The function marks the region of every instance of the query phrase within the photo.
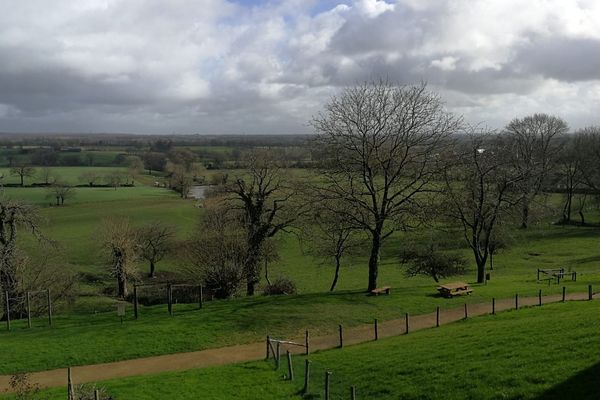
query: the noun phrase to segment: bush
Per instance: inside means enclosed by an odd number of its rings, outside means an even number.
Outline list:
[[[266,285],[263,291],[263,294],[268,296],[271,295],[287,295],[294,294],[298,291],[294,282],[287,278],[278,278],[270,284]]]
[[[464,274],[467,263],[464,257],[458,254],[451,254],[439,252],[434,246],[428,246],[423,248],[414,248],[406,250],[400,254],[400,262],[403,264],[409,264],[406,270],[406,275],[410,277],[418,275],[424,275],[433,278],[435,282],[439,282],[439,279],[447,278],[452,276]]]

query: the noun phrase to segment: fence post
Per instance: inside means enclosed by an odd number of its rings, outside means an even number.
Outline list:
[[[70,366],[68,369],[68,388],[67,386],[68,392],[68,400],[75,400],[75,396],[73,384],[72,379],[72,371]]]
[[[266,360],[268,360],[270,356],[270,337],[271,336],[267,335],[266,340]]]
[[[562,302],[565,302],[566,300],[566,288],[567,287],[563,286],[562,291]]]
[[[542,290],[540,289],[538,293],[538,305],[541,306],[542,304]]]
[[[537,281],[541,280],[540,279],[540,270],[538,267],[537,272]]]
[[[6,290],[5,293],[5,300],[6,316],[7,330],[10,331],[11,329],[10,313],[9,294],[8,290]]]
[[[199,295],[198,293],[199,301],[199,308],[202,309],[203,307],[203,286],[201,285],[199,285]]]
[[[516,294],[515,297],[515,310],[518,310],[519,308],[518,294]]]
[[[464,319],[467,319],[468,317],[468,307],[466,302],[464,305]]]
[[[172,293],[172,285],[170,284],[169,283],[167,288],[168,306],[168,311],[171,316],[173,315]]]
[[[330,379],[331,373],[330,371],[326,371],[325,376],[325,400],[330,400]]]
[[[294,375],[292,361],[292,356],[289,350],[287,350],[287,356],[288,368],[289,380],[292,381],[294,380]]]
[[[96,388],[94,391],[94,400],[99,400],[99,392]]]
[[[350,394],[351,400],[356,400],[356,390],[355,386],[351,386],[350,389]]]
[[[339,347],[342,348],[343,348],[343,327],[340,323],[339,328]]]
[[[305,354],[308,355],[309,353],[309,332],[310,331],[306,330],[305,335]]]
[[[410,323],[409,322],[409,312],[405,313],[405,334],[408,334],[409,332]]]
[[[376,319],[374,319],[374,332],[375,340],[378,340],[378,320]]]
[[[281,344],[278,340],[276,348],[276,369],[279,370],[280,366],[280,344]]]
[[[495,298],[492,298],[492,315],[495,315],[496,313],[496,309]]]
[[[592,300],[593,299],[593,295],[592,286],[591,284],[589,285],[588,286],[588,300]]]
[[[134,316],[137,321],[138,318],[138,299],[137,284],[134,284]]]
[[[436,311],[436,327],[439,327],[440,325],[440,308],[441,307],[437,306]]]
[[[28,328],[30,328],[32,327],[31,316],[31,312],[30,295],[30,291],[26,292],[26,302],[27,312],[28,324]]]
[[[52,309],[51,298],[50,289],[47,289],[47,299],[48,315],[49,325],[52,326]]]
[[[310,378],[310,362],[307,358],[305,361],[305,369],[304,384],[303,393],[304,395],[308,394],[309,390]]]

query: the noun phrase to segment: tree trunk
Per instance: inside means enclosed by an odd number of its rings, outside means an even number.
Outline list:
[[[340,256],[337,256],[335,257],[336,265],[334,276],[330,289],[330,291],[334,291],[338,281],[339,277],[340,266],[341,264],[340,260]]]
[[[493,252],[488,253],[491,255],[489,255],[490,263],[490,270],[494,270],[493,257]]]
[[[372,239],[371,252],[369,262],[369,271],[368,290],[369,292],[377,288],[378,269],[379,263],[379,259],[381,244],[381,229],[379,226],[372,234]]]
[[[23,187],[24,185],[24,176],[22,173],[20,176],[20,186]]]
[[[268,262],[266,258],[265,259],[265,279],[268,285],[270,286],[271,284],[269,277],[268,266]]]
[[[60,206],[60,197],[58,196],[56,196],[56,206]]]
[[[126,298],[128,294],[127,285],[127,280],[125,276],[120,276],[118,279],[118,297],[124,299]]]
[[[155,278],[155,264],[153,260],[150,260],[150,268],[149,277],[151,278]]]
[[[477,283],[484,283],[485,281],[485,267],[486,263],[485,260],[477,260]]]
[[[529,216],[529,204],[527,200],[523,200],[522,215],[521,229],[526,229],[528,228]]]
[[[583,213],[580,209],[579,212],[580,217],[581,221],[581,224],[584,225],[585,225],[585,218]]]

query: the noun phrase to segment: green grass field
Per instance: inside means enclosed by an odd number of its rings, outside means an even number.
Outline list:
[[[597,333],[600,323],[593,315],[600,313],[600,301],[555,304],[506,312],[494,316],[478,317],[439,328],[416,332],[412,334],[310,355],[311,365],[311,389],[309,399],[323,398],[325,370],[331,371],[331,399],[347,399],[351,385],[355,386],[358,399],[530,399],[544,400],[572,398],[577,399],[596,399],[598,390],[597,376],[600,371],[600,337]],[[147,400],[161,398],[188,400],[200,398],[221,399],[299,399],[304,377],[304,356],[294,356],[295,381],[291,382],[282,379],[288,368],[284,360],[280,371],[275,371],[272,362],[259,362],[107,381],[97,384],[117,399]],[[57,388],[43,392],[50,399],[63,399],[66,388]]]

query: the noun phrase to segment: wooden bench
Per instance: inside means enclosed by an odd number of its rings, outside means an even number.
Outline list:
[[[436,288],[443,297],[450,298],[455,296],[468,295],[474,291],[466,284],[461,282],[452,283],[441,285]]]
[[[386,286],[385,287],[373,289],[371,292],[371,294],[377,296],[380,294],[384,294],[389,295],[392,287]]]

